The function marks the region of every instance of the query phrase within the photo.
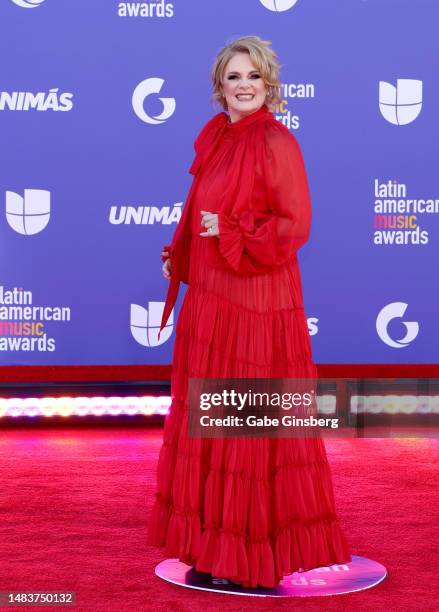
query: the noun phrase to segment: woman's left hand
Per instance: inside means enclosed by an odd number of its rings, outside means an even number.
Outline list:
[[[219,236],[218,221],[218,213],[211,213],[207,211],[200,210],[202,216],[201,221],[201,225],[206,228],[207,231],[203,232],[200,232],[200,236],[210,237],[211,236]]]

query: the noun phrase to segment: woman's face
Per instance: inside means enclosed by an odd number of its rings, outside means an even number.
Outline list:
[[[244,52],[237,52],[229,61],[226,65],[222,82],[222,86],[228,109],[231,121],[234,122],[258,110],[265,101],[267,89],[260,73],[252,62],[248,53]]]

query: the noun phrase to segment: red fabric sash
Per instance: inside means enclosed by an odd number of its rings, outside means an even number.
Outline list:
[[[161,331],[166,324],[176,301],[181,281],[188,283],[189,269],[189,259],[191,236],[191,206],[194,194],[199,180],[201,167],[208,161],[215,152],[217,143],[220,142],[221,136],[227,125],[228,117],[223,112],[216,115],[206,123],[195,141],[194,146],[196,154],[189,171],[194,176],[181,217],[173,236],[170,252],[171,264],[171,276],[162,317],[160,329],[158,335],[159,340]]]

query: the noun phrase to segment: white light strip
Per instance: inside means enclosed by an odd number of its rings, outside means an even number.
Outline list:
[[[356,395],[351,397],[351,403],[350,407],[351,413],[356,414],[366,413],[373,414],[392,414],[396,415],[407,414],[439,414],[439,396],[429,396],[425,395],[421,396],[407,395],[389,395],[381,396],[377,395],[363,396]]]
[[[42,416],[46,417],[59,416],[65,417],[74,416],[109,416],[130,415],[167,415],[171,401],[171,396],[162,396],[96,397],[67,397],[19,398],[0,398],[0,417],[31,417]]]

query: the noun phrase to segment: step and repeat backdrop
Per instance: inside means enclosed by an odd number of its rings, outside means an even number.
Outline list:
[[[210,69],[218,49],[238,36],[254,34],[271,41],[282,63],[282,103],[276,118],[288,127],[300,143],[307,168],[313,207],[311,239],[299,252],[306,311],[315,360],[322,363],[437,363],[438,329],[439,212],[438,134],[439,76],[437,69],[439,5],[436,0],[167,0],[119,2],[115,0],[2,0],[0,7],[0,162],[0,365],[163,364],[171,362],[177,315],[186,288],[183,284],[170,327],[156,340],[168,284],[161,272],[161,246],[171,241],[193,177],[187,172],[193,158],[193,141],[204,123],[220,110],[211,103]]]

